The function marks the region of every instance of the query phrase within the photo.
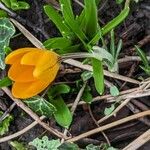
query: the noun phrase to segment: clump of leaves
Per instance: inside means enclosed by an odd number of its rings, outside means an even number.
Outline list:
[[[150,75],[150,65],[149,60],[148,60],[146,55],[144,51],[137,46],[135,45],[136,50],[142,61],[144,66],[139,65],[141,66],[140,67],[144,70],[146,74]]]
[[[35,147],[36,147],[37,150],[58,150],[58,148],[61,144],[59,139],[57,140],[49,140],[47,136],[43,136],[45,137],[42,137],[42,139],[37,138],[35,139],[31,142],[29,144]]]
[[[4,135],[5,134],[9,131],[9,127],[11,122],[13,119],[14,118],[10,115],[9,115],[1,122],[0,123],[0,135]],[[0,111],[0,117],[4,114],[2,113],[4,112]]]
[[[90,0],[84,0],[84,8],[80,14],[78,16],[73,13],[71,2],[70,0],[59,0],[59,1],[61,8],[61,10],[59,14],[51,5],[48,5],[44,6],[44,10],[47,15],[53,22],[59,30],[62,36],[60,37],[48,39],[48,40],[44,42],[44,46],[48,49],[54,49],[57,53],[62,54],[73,52],[83,51],[87,51],[90,53],[92,53],[94,49],[92,47],[98,43],[102,36],[106,35],[109,32],[124,20],[127,16],[129,12],[129,5],[130,1],[126,1],[125,7],[119,15],[108,23],[103,27],[100,27],[98,20],[97,9],[97,5],[100,1]],[[101,61],[93,58],[91,62],[91,63],[93,67],[93,75],[95,83],[96,90],[97,90],[99,94],[102,94],[104,90],[104,85],[103,64],[103,58]],[[103,52],[103,53],[111,63],[112,61],[108,59],[110,58],[107,51]],[[98,55],[102,56],[101,55],[100,52]]]
[[[35,147],[36,147],[37,150],[102,150],[100,149],[105,150],[117,150],[117,149],[112,147],[107,144],[104,144],[106,143],[99,145],[101,146],[97,146],[92,144],[87,145],[85,149],[78,148],[80,147],[78,145],[73,143],[69,143],[65,142],[66,143],[61,144],[60,140],[49,140],[47,136],[43,136],[45,137],[42,137],[42,139],[37,138],[35,139],[31,142],[29,144]]]

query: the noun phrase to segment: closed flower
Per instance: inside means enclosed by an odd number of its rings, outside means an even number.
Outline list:
[[[46,50],[42,50],[37,48],[23,48],[16,50],[11,53],[7,56],[5,60],[6,64],[10,64],[11,66],[8,72],[8,76],[10,79],[14,81],[12,88],[12,93],[14,97],[24,99],[29,98],[36,95],[45,89],[48,85],[52,83],[56,76],[60,66],[59,61],[59,55],[58,55],[54,52]]]

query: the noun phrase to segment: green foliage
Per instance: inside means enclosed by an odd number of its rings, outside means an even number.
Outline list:
[[[143,50],[139,48],[139,47],[135,45],[136,50],[142,61],[144,66],[140,66],[145,72],[146,74],[150,75],[150,67],[149,60],[148,60],[146,55]]]
[[[43,136],[45,137],[42,137],[42,139],[37,138],[35,139],[31,142],[29,144],[35,147],[36,147],[37,150],[58,150],[58,147],[61,145],[60,140],[49,140],[47,136]]]
[[[59,148],[59,150],[80,150],[80,149],[77,144],[71,143],[63,143]]]
[[[19,1],[21,0],[17,1],[19,0],[1,0],[6,6],[7,7],[15,11],[18,10],[25,9],[29,9],[29,7],[30,7],[28,3],[24,1]]]
[[[122,22],[127,16],[129,12],[129,2],[125,4],[125,7],[117,17],[112,20],[103,27],[101,28],[98,23],[97,6],[99,2],[99,0],[84,0],[84,7],[81,13],[79,16],[75,16],[72,9],[71,2],[70,0],[59,0],[59,1],[61,8],[60,14],[50,5],[43,6],[46,14],[49,17],[59,30],[61,34],[64,37],[59,37],[56,39],[48,39],[48,40],[44,42],[45,47],[49,49],[53,48],[53,49],[57,50],[57,53],[61,54],[63,53],[76,52],[77,50],[84,51],[86,50],[91,53],[93,51],[92,47],[101,39],[103,39],[101,37],[105,35]],[[102,60],[100,61],[93,59],[92,61],[93,71],[93,75],[96,88],[99,94],[102,94],[104,90],[103,64]],[[106,57],[110,56],[108,60],[110,61],[109,64],[110,68],[114,66],[113,64],[115,59],[111,62],[110,59],[111,55],[106,51],[102,52],[107,56]],[[101,53],[98,54],[98,58],[100,57],[104,58],[100,55],[103,54]],[[71,46],[75,47],[74,48],[73,50]],[[75,45],[79,45],[76,48]]]
[[[0,88],[9,86],[13,83],[12,82],[8,77],[6,77],[0,80]]]
[[[15,32],[15,28],[11,22],[10,23],[9,19],[5,18],[0,18],[0,67],[1,69],[5,69],[5,65],[4,61],[5,57],[5,48],[9,46],[9,43],[11,38],[14,34]]]
[[[9,127],[11,122],[13,119],[14,118],[10,115],[9,115],[1,122],[0,123],[0,135],[3,135],[9,131]],[[1,112],[0,110],[0,116],[4,115],[3,114],[2,110]]]
[[[53,104],[55,106],[56,110],[54,113],[54,118],[55,118],[57,123],[62,126],[66,128],[68,128],[70,125],[72,121],[72,115],[69,109],[65,103],[61,95],[61,94],[65,94],[70,92],[70,87],[68,85],[64,84],[60,84],[60,85],[53,86],[48,92],[49,102]]]
[[[100,146],[96,146],[92,144],[90,144],[86,146],[86,150],[100,150]]]
[[[117,87],[115,86],[111,86],[110,89],[110,94],[113,96],[118,96],[119,95],[119,91]]]
[[[12,146],[13,150],[27,150],[27,148],[25,148],[25,146],[21,143],[17,141],[11,141],[10,144]]]
[[[0,18],[7,17],[7,13],[3,10],[0,10]]]
[[[40,115],[44,115],[48,117],[51,117],[56,110],[55,106],[53,105],[49,102],[43,98],[39,96],[35,96],[35,97],[30,98],[24,101],[33,111]]]
[[[55,100],[50,100],[50,102],[54,105],[57,110],[58,111],[54,112],[54,117],[57,123],[62,126],[66,128],[70,128],[69,127],[72,121],[72,115],[69,109],[65,103],[64,102],[64,101],[61,96],[57,96],[59,97],[55,98]]]
[[[104,113],[107,117],[109,115],[114,111],[115,107],[115,104],[111,104],[111,106],[106,108],[105,107]]]

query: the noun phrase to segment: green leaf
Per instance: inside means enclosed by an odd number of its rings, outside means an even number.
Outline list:
[[[106,116],[110,115],[115,109],[115,105],[113,104],[111,104],[111,106],[107,108],[105,108],[104,113]]]
[[[88,144],[90,145],[86,146],[86,150],[100,150],[100,146],[96,146],[92,144]]]
[[[83,102],[84,100],[85,102],[90,104],[91,103],[93,98],[92,95],[89,90],[85,90],[83,93],[82,98]]]
[[[117,87],[115,86],[111,86],[110,89],[110,94],[113,96],[118,96],[119,95],[119,91]]]
[[[55,100],[50,100],[50,102],[54,105],[57,110],[54,114],[54,118],[56,119],[57,123],[63,127],[68,128],[70,125],[72,121],[72,115],[69,109],[66,104],[65,104],[63,99],[59,96],[60,97],[55,98]]]
[[[44,10],[47,15],[53,22],[59,30],[61,32],[62,36],[67,37],[71,35],[72,34],[73,34],[69,28],[67,26],[64,20],[58,12],[50,5],[45,5],[44,8]]]
[[[127,3],[125,6],[125,7],[118,16],[109,22],[101,29],[99,29],[99,30],[95,36],[93,38],[88,44],[88,45],[90,44],[95,45],[98,40],[103,36],[105,35],[113,29],[115,29],[115,27],[117,27],[121,22],[125,20],[125,19],[128,15],[130,10],[129,5],[131,3]]]
[[[14,35],[15,31],[15,28],[11,22],[10,22],[8,18],[0,18],[0,67],[1,69],[5,69],[5,65],[4,61],[5,57],[5,47],[8,47],[9,46],[10,38]]]
[[[0,80],[0,88],[5,87],[12,85],[12,81],[7,77],[6,77]]]
[[[48,117],[51,117],[52,115],[56,110],[55,106],[49,102],[47,101],[43,98],[39,96],[36,96],[25,100],[24,102],[35,112],[40,115],[44,115]]]
[[[90,79],[93,75],[93,73],[89,71],[84,71],[81,75],[81,77],[84,82]]]
[[[92,47],[93,51],[94,57],[98,59],[99,60],[104,60],[109,61],[112,65],[114,61],[114,60],[113,56],[106,50],[103,48],[96,46],[94,46]]]
[[[7,16],[7,14],[4,10],[0,10],[0,18],[8,17]]]
[[[21,143],[17,141],[11,141],[10,144],[13,148],[13,149],[18,150],[27,150],[27,148],[25,148],[25,146]]]
[[[100,94],[101,96],[104,91],[104,80],[103,67],[102,62],[96,59],[92,59],[93,73],[94,80],[95,86],[96,89],[99,94]]]
[[[49,99],[53,99],[57,96],[62,95],[60,94],[65,94],[70,92],[70,87],[68,85],[64,84],[59,84],[61,85],[56,85],[50,88],[47,93],[49,98]]]
[[[142,49],[140,49],[136,44],[135,46],[136,50],[142,61],[145,67],[148,68],[149,66],[149,62],[145,53],[144,53]]]
[[[80,150],[80,149],[77,144],[71,143],[63,143],[59,148],[59,150]]]
[[[58,37],[56,38],[51,38],[47,40],[43,43],[46,49],[63,49],[67,47],[71,46],[72,43],[71,40],[63,37]]]
[[[84,29],[85,27],[85,32],[88,38],[90,39],[94,37],[94,36],[97,32],[98,28],[97,29],[98,25],[98,21],[97,12],[97,7],[95,1],[96,0],[84,0],[85,7],[84,5],[85,17],[84,15],[85,19],[85,25]]]
[[[87,39],[86,35],[84,34],[79,25],[78,22],[77,22],[72,14],[71,5],[70,7],[71,3],[70,5],[70,0],[60,0],[61,6],[61,10],[65,21],[76,36],[80,39],[84,46],[86,45],[85,42]]]
[[[114,34],[114,30],[112,29],[110,33],[112,34],[110,34],[111,36],[110,49],[110,51],[113,57],[115,58],[115,41]]]
[[[129,7],[125,7],[117,17],[116,17],[108,23],[103,27],[101,33],[102,31],[102,35],[105,35],[106,34],[114,28],[118,26],[122,21],[124,21],[127,16],[128,16],[130,8]]]
[[[11,6],[10,0],[1,0],[9,9]]]
[[[61,144],[59,139],[55,140],[49,140],[47,136],[43,136],[45,137],[42,137],[42,139],[37,138],[35,139],[31,142],[29,144],[35,147],[36,147],[37,150],[58,150],[58,148]]]
[[[27,3],[22,1],[19,1],[15,3],[11,2],[11,9],[15,11],[18,10],[25,9],[29,9],[30,7],[31,6]]]
[[[9,127],[11,122],[13,119],[14,118],[10,115],[8,116],[1,122],[0,123],[0,135],[4,135],[5,134],[9,131]],[[0,110],[0,116],[4,115],[3,114],[2,110],[1,112]]]
[[[123,0],[116,0],[116,3],[119,4],[123,3],[125,1]]]

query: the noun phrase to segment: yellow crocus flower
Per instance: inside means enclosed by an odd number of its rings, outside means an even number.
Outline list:
[[[60,67],[59,59],[59,55],[54,52],[46,50],[42,50],[37,48],[21,48],[12,52],[6,57],[5,62],[6,64],[10,64],[11,66],[8,72],[8,77],[15,82],[13,83],[12,88],[12,94],[15,98],[19,98],[24,99],[29,98],[38,94],[42,91],[49,85],[50,85],[55,78]]]

